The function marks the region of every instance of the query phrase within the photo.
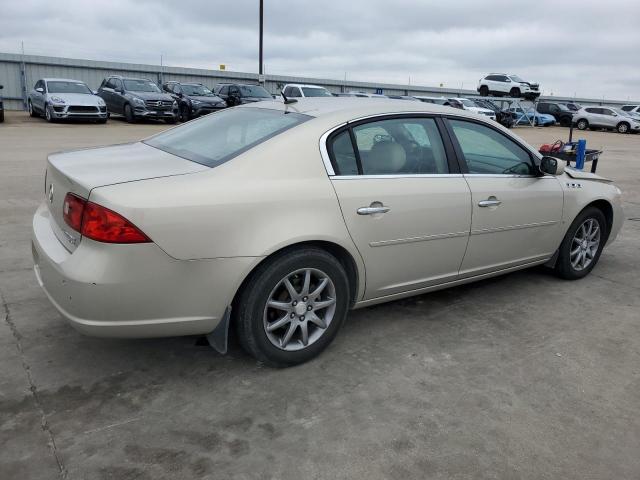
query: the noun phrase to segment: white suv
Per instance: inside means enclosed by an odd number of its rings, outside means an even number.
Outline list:
[[[588,128],[597,128],[614,129],[621,133],[636,133],[640,132],[640,122],[633,117],[631,112],[629,112],[611,107],[590,106],[583,108],[577,112],[573,119],[579,130],[584,130]]]
[[[458,97],[454,98],[449,98],[448,101],[455,101],[459,102],[462,106],[464,110],[467,110],[477,114],[484,115],[490,118],[495,121],[496,119],[496,115],[494,111],[489,109],[480,107],[471,100],[466,98],[461,98]]]
[[[532,100],[536,99],[540,94],[539,85],[525,81],[516,75],[511,75],[500,73],[492,73],[480,79],[477,90],[481,96],[495,95],[498,96],[508,95],[515,98],[523,97]]]
[[[621,108],[621,110],[631,113],[635,113],[640,114],[640,105],[635,104],[631,104],[629,105],[623,105]]]
[[[321,86],[314,85],[300,84],[288,84],[283,87],[282,92],[287,98],[314,97],[332,97],[332,94],[325,88]]]

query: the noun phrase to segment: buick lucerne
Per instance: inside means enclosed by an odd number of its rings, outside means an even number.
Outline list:
[[[623,221],[620,190],[604,177],[568,168],[555,158],[542,156],[518,137],[483,115],[428,103],[384,99],[304,98],[288,102],[266,101],[223,110],[135,143],[53,154],[48,157],[43,200],[33,219],[33,252],[36,276],[52,303],[75,328],[89,335],[123,337],[206,335],[213,347],[224,353],[229,328],[234,328],[245,350],[261,361],[275,367],[306,362],[330,345],[350,309],[364,307],[545,263],[564,279],[578,279],[588,274],[597,263],[604,246],[615,238]]]

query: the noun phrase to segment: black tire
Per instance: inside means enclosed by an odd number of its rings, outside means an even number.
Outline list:
[[[580,130],[586,130],[588,127],[589,129],[589,122],[585,119],[581,119],[576,123],[576,127]]]
[[[568,127],[570,126],[572,121],[571,117],[563,116],[564,117],[560,117],[560,122],[559,120],[560,126],[566,127]]]
[[[171,118],[168,118],[164,120],[166,124],[176,124],[177,122],[177,118],[175,117]]]
[[[489,89],[486,85],[482,85],[479,90],[480,95],[483,96],[488,96],[489,94]]]
[[[521,94],[521,90],[519,88],[515,87],[511,89],[509,95],[513,98],[520,98]]]
[[[0,110],[0,123],[3,123],[4,121],[4,109]]]
[[[303,363],[317,356],[332,342],[345,320],[350,304],[350,291],[348,278],[342,264],[333,256],[320,248],[306,247],[282,253],[267,260],[258,266],[244,286],[237,299],[234,320],[240,342],[246,352],[265,364],[274,367],[285,367]],[[289,351],[278,347],[268,338],[263,320],[267,303],[272,293],[284,278],[301,269],[318,269],[334,283],[336,301],[333,316],[328,325],[314,342],[297,350]],[[297,328],[295,335],[300,335],[300,328]]]
[[[37,117],[38,115],[34,108],[33,107],[32,103],[29,99],[28,104],[28,110],[30,117]]]
[[[45,103],[44,108],[44,112],[46,121],[50,123],[53,123],[55,120],[51,112],[51,106]]]
[[[190,115],[189,108],[187,105],[183,105],[180,107],[179,114],[179,118],[180,122],[186,122],[190,120]]]
[[[595,207],[586,207],[574,220],[568,230],[560,246],[554,272],[560,277],[569,280],[574,280],[582,278],[589,274],[598,262],[603,248],[608,236],[608,228],[605,217],[602,211]],[[600,240],[595,254],[592,258],[591,263],[581,270],[575,269],[571,262],[571,250],[574,243],[574,237],[583,224],[590,219],[595,220],[598,224],[600,231]]]
[[[125,118],[128,123],[134,123],[136,120],[135,115],[131,106],[131,105],[127,103],[124,107],[124,114]]]
[[[625,122],[620,122],[616,127],[617,132],[623,134],[629,133],[630,127],[629,123]]]

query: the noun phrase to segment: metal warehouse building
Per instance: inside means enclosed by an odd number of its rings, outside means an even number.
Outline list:
[[[41,56],[0,53],[0,84],[4,85],[4,89],[0,93],[5,99],[5,108],[16,110],[26,109],[26,97],[36,81],[41,78],[52,77],[77,79],[85,82],[93,89],[97,89],[105,76],[115,74],[148,78],[159,84],[172,80],[184,82],[198,82],[210,87],[221,82],[241,82],[258,83],[258,74],[226,71],[141,64],[122,63]],[[473,96],[478,94],[475,90],[469,90],[409,85],[387,84],[310,78],[276,75],[265,75],[265,88],[273,94],[279,93],[285,83],[309,83],[323,86],[332,92],[361,91],[365,92],[401,95],[452,96]],[[599,104],[620,105],[631,102],[598,99],[550,97],[540,97],[557,101],[573,101],[584,104]]]

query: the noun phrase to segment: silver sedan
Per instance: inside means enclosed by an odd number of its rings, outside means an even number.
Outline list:
[[[33,117],[42,115],[47,121],[51,122],[61,119],[84,119],[95,120],[99,123],[106,123],[108,116],[106,103],[99,97],[83,82],[76,80],[56,78],[45,78],[37,81],[28,97],[28,112]]]
[[[53,304],[75,328],[90,335],[128,337],[206,334],[213,347],[225,352],[228,328],[234,327],[245,350],[268,365],[283,366],[305,362],[325,349],[336,335],[350,310],[544,264],[566,279],[581,279],[595,267],[604,246],[616,237],[623,220],[620,189],[598,175],[564,168],[562,161],[542,156],[518,137],[482,115],[432,104],[383,99],[315,98],[286,103],[269,101],[223,110],[136,143],[53,154],[48,159],[43,202],[33,218],[33,251],[36,276]]]

